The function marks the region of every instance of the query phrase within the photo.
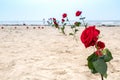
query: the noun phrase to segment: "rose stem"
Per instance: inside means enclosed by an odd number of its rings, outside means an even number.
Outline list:
[[[101,79],[104,80],[103,77],[102,73],[101,75]]]
[[[84,19],[82,19],[83,23],[85,27],[86,29],[87,27],[85,23]],[[81,14],[81,18],[84,18],[82,16]]]
[[[74,33],[73,35],[75,40],[76,40],[77,43],[76,35],[75,34],[75,32],[72,28],[72,30]],[[67,16],[67,21],[68,21],[70,26],[72,26],[68,18]]]

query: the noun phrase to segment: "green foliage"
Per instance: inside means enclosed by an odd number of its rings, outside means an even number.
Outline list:
[[[104,61],[107,62],[108,62],[113,59],[111,52],[107,49],[104,49],[103,51],[104,57]]]
[[[65,31],[65,26],[64,26],[60,28],[62,29],[61,30],[64,35],[65,33],[64,29]]]
[[[88,56],[87,61],[88,59],[88,66],[90,70],[91,68],[91,72],[94,74],[95,73],[97,73],[97,72],[94,67],[93,62],[97,60],[98,56],[97,55],[96,56],[94,52],[92,55]]]
[[[62,24],[61,31],[65,36],[65,29],[66,23],[63,22]]]
[[[59,25],[58,24],[54,24],[55,27],[59,29]]]
[[[75,33],[80,30],[76,29],[75,28]]]
[[[99,73],[106,78],[107,76],[107,66],[106,62],[108,62],[113,59],[111,52],[107,49],[104,49],[102,53],[104,53],[104,55],[102,56],[98,56],[94,53],[89,56],[88,55],[87,61],[88,59],[88,66],[91,71],[93,74],[98,73]]]
[[[107,65],[103,59],[98,58],[97,60],[93,62],[93,65],[96,71],[101,74],[103,75],[106,74],[107,70]]]
[[[76,28],[79,27],[81,23],[79,22],[75,22],[74,25],[71,25],[71,28],[73,32],[71,33],[69,33],[69,35],[73,35],[75,38],[75,35],[79,30]]]
[[[69,35],[75,35],[73,33],[69,33]]]
[[[68,18],[65,20],[69,22],[69,19]]]
[[[71,25],[71,29],[75,28],[75,25]]]
[[[86,17],[81,17],[80,20],[84,20],[85,18]]]
[[[64,23],[63,26],[65,27],[67,24],[68,23]]]
[[[78,27],[82,24],[79,22],[75,22],[74,26],[75,25],[77,27]]]

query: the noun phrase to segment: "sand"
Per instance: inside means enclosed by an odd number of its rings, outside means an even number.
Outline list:
[[[49,27],[45,27],[44,29],[37,29],[39,28],[34,29],[31,26],[28,30],[25,26],[20,26],[16,28],[7,26],[8,27],[2,26],[5,28],[3,29],[0,28],[0,80],[101,80],[100,75],[98,74],[91,74],[91,73],[87,66],[87,62],[86,58],[94,51],[93,47],[86,49],[79,39],[79,37],[84,28],[80,28],[79,31],[76,36],[77,36],[77,40],[78,42],[75,41],[72,36],[65,36],[61,33],[57,29]],[[120,80],[120,31],[120,27],[97,27],[97,29],[101,30],[101,36],[100,40],[104,41],[106,43],[106,47],[111,51],[114,58],[109,64],[108,62],[108,76],[106,80]]]

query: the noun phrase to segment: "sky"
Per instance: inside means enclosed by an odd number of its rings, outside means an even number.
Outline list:
[[[46,19],[54,17],[58,19],[59,21],[62,17],[62,14],[65,13],[67,13],[68,17],[70,20],[74,20],[76,19],[75,14],[75,12],[79,10],[82,11],[82,16],[86,17],[87,20],[120,20],[120,0],[0,0],[0,21],[13,21],[30,20],[42,20],[44,18]]]

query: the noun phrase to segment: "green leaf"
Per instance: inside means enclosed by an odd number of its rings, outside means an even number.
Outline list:
[[[78,27],[79,27],[81,23],[79,22],[75,22],[74,25]]]
[[[61,26],[61,30],[64,30],[65,29],[64,25],[62,28]]]
[[[69,35],[75,35],[73,33],[69,33]]]
[[[98,61],[94,61],[93,64],[94,67],[97,72],[103,75],[105,75],[107,71],[107,65],[104,60],[99,58],[99,59],[96,60]]]
[[[66,26],[67,23],[64,23],[63,26]]]
[[[111,52],[107,49],[104,49],[103,51],[104,57],[104,61],[107,62],[108,62],[113,59]]]
[[[75,33],[80,30],[76,29],[75,28]]]
[[[107,74],[104,74],[103,77],[107,78]]]
[[[63,34],[65,34],[65,30],[64,32],[65,27],[62,27],[61,30]]]
[[[92,61],[88,61],[88,66],[91,71],[93,74],[98,73],[95,69],[93,65],[93,62]]]
[[[90,55],[90,57],[89,55],[87,59],[88,61],[88,65],[89,69],[91,69],[92,74],[93,73],[97,73],[97,72],[94,67],[93,64],[93,62],[97,60],[98,58],[98,56],[94,53]]]
[[[75,28],[74,24],[73,26],[72,24],[71,28]]]
[[[84,18],[86,17],[82,17],[82,18],[79,19],[81,20],[86,19]]]
[[[68,17],[66,20],[67,21],[69,21]]]
[[[89,55],[87,59],[89,61],[96,61],[98,57],[94,52],[92,55],[91,53],[90,57]]]
[[[85,27],[87,27],[88,23],[87,24],[86,22]]]

